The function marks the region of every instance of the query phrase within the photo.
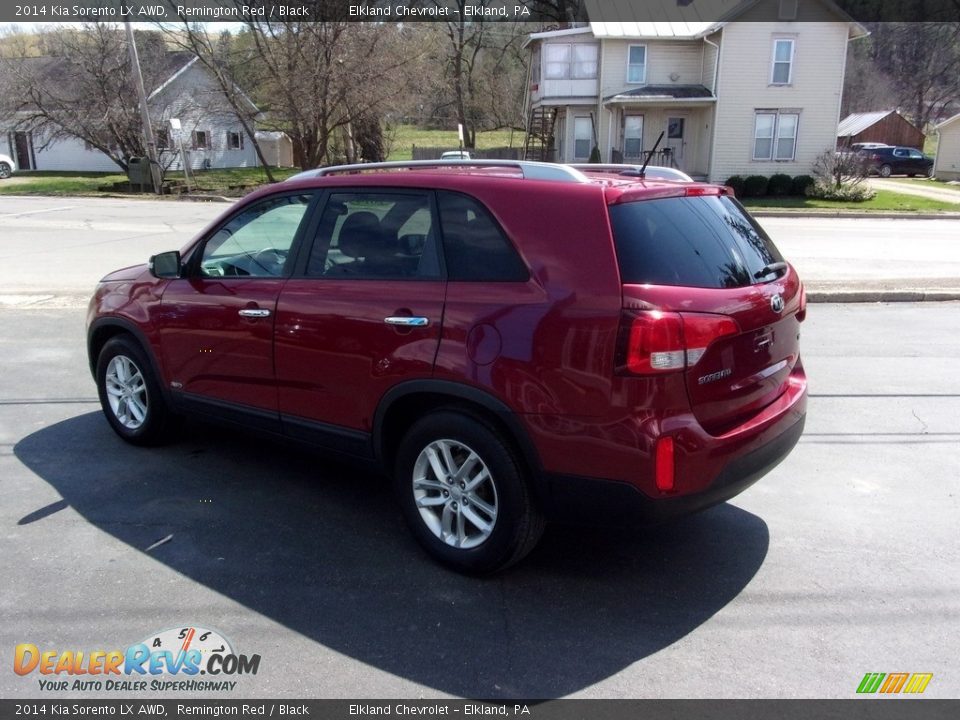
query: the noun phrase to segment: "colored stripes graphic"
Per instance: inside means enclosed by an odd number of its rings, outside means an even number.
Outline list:
[[[866,673],[856,691],[859,694],[872,694],[878,692],[882,694],[896,694],[900,693],[915,694],[922,694],[933,677],[932,673]]]

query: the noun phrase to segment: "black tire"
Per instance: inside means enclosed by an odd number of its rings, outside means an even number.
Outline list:
[[[12,168],[8,163],[4,162],[0,162],[0,179],[6,179],[12,176]]]
[[[429,554],[442,563],[458,571],[470,574],[489,574],[506,568],[522,559],[534,548],[544,530],[544,520],[533,499],[524,466],[514,451],[497,430],[478,417],[455,410],[441,410],[424,417],[414,424],[400,443],[394,475],[394,487],[405,518],[416,538]],[[468,481],[464,494],[455,489],[456,481],[450,483],[446,491],[437,489],[435,466],[428,461],[428,448],[438,449],[437,443],[448,443],[455,464],[469,451],[473,452],[488,472],[485,476],[475,459],[470,467],[477,470],[473,478],[488,477],[475,491],[469,493],[470,474],[465,475]],[[489,507],[496,509],[491,528],[486,532],[466,518],[457,529],[466,528],[466,538],[461,530],[458,538],[441,539],[443,519],[448,512],[456,525],[462,516],[490,520]],[[437,501],[425,508],[418,507],[418,491],[420,502]],[[415,490],[415,472],[420,479],[421,487]]]
[[[134,339],[126,335],[111,338],[103,347],[98,358],[96,370],[96,380],[101,407],[111,427],[124,440],[135,445],[155,445],[168,440],[173,419],[146,354]],[[128,392],[125,398],[118,399],[114,391],[113,395],[118,408],[112,402],[108,387],[116,391],[119,386],[116,374],[116,366],[110,364],[116,360],[120,367],[133,368],[143,382],[137,382],[135,373],[127,373],[132,380],[127,388],[142,388],[135,392]]]
[[[892,167],[888,164],[883,164],[879,169],[879,173],[881,177],[886,178],[892,176]]]

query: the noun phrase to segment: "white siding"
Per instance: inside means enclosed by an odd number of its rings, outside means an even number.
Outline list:
[[[935,163],[935,176],[941,180],[960,180],[960,118],[938,129],[939,139]]]
[[[152,121],[155,127],[165,126],[170,118],[178,118],[183,128],[178,132],[170,132],[171,145],[176,147],[178,139],[182,140],[192,168],[197,169],[205,168],[250,167],[257,165],[253,144],[249,137],[244,138],[243,149],[235,150],[227,148],[227,132],[243,133],[242,127],[224,99],[214,79],[198,64],[194,64],[159,93],[150,100]],[[168,151],[161,154],[161,162],[175,170],[182,169],[182,161],[178,154]],[[191,149],[193,133],[198,130],[207,132],[208,138],[208,149]]]
[[[786,173],[792,175],[809,173],[816,156],[835,147],[848,34],[846,22],[743,22],[729,24],[724,28],[720,72],[717,94],[719,99],[714,126],[714,148],[710,180],[723,181],[731,175]],[[800,117],[795,161],[752,161],[755,110],[772,108],[798,110]],[[771,57],[774,36],[792,37],[796,40],[792,84],[780,86],[770,84]]]
[[[627,82],[627,65],[628,49],[630,45],[646,45],[646,80],[644,84],[651,85],[678,85],[702,84],[703,56],[704,43],[700,40],[688,41],[632,40],[604,40],[603,45],[603,74],[600,95],[605,98],[643,85]]]
[[[719,48],[713,45],[720,46],[722,34],[718,32],[708,37],[709,41],[714,45],[704,42],[703,53],[703,63],[702,84],[714,93],[715,91],[714,82],[715,84],[717,66],[719,61]]]
[[[65,138],[45,143],[42,136],[32,134],[33,155],[36,165],[33,170],[60,171],[122,172],[119,166],[97,149],[87,149],[83,141],[73,138]],[[16,161],[16,154],[8,142],[8,134],[5,130],[0,135],[0,152],[11,156]],[[18,167],[18,170],[23,170],[27,167]]]

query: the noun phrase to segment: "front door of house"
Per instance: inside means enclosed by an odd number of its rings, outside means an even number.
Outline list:
[[[25,132],[14,132],[14,145],[15,159],[18,169],[23,170],[33,169],[30,150],[31,139],[29,134]]]
[[[670,153],[670,159],[665,158],[665,164],[670,164],[680,169],[685,167],[684,159],[686,142],[686,116],[669,116],[667,120],[665,131],[664,145],[664,149],[669,149]]]

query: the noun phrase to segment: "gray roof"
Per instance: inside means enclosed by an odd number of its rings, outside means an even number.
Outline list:
[[[896,111],[892,110],[862,113],[855,113],[848,116],[840,122],[837,133],[838,137],[843,137],[854,136],[860,133]]]
[[[620,92],[615,95],[605,98],[605,100],[636,98],[641,99],[660,99],[664,98],[675,99],[714,99],[713,95],[709,89],[702,85],[645,85],[626,91]]]

